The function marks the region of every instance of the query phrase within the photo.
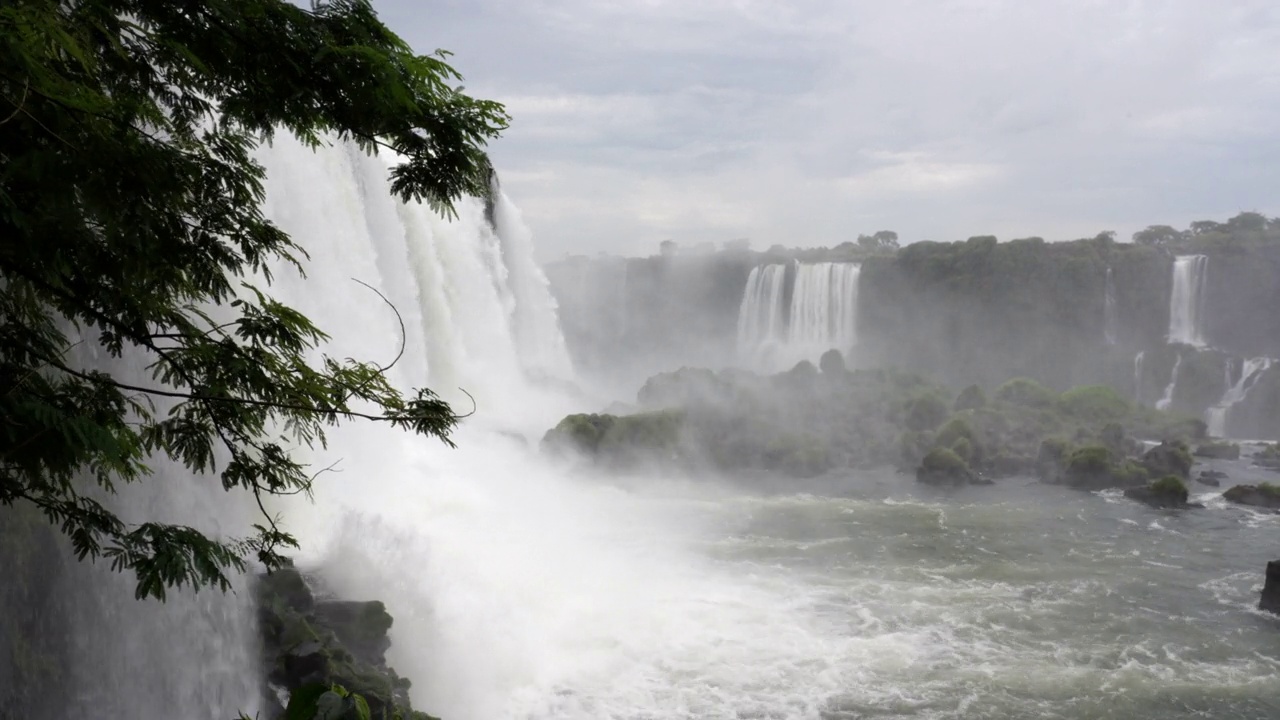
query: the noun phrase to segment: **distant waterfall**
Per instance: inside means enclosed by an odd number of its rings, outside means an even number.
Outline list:
[[[1230,381],[1230,363],[1228,363],[1228,388],[1218,403],[1206,410],[1205,418],[1209,435],[1217,437],[1225,437],[1229,412],[1232,407],[1245,399],[1249,391],[1271,366],[1273,361],[1268,357],[1245,359],[1239,378],[1233,385]]]
[[[819,354],[833,348],[848,350],[856,340],[856,315],[860,264],[822,262],[814,264],[797,264],[796,278],[790,310],[790,344],[799,349],[810,349]]]
[[[1107,345],[1113,345],[1117,344],[1118,328],[1118,316],[1115,286],[1112,270],[1109,266],[1106,270],[1105,283],[1104,310],[1104,337]]]
[[[740,358],[749,366],[767,370],[782,369],[801,360],[816,361],[822,353],[834,348],[846,353],[856,344],[858,289],[861,266],[857,264],[825,262],[808,264],[796,262],[793,267],[789,306],[786,293],[787,265],[775,264],[754,268],[748,276],[738,318],[738,348]]]
[[[1142,399],[1143,389],[1143,370],[1145,355],[1145,351],[1139,351],[1134,358],[1134,393],[1135,401],[1140,403]]]
[[[1206,345],[1204,334],[1205,304],[1205,282],[1208,263],[1208,257],[1203,255],[1176,256],[1173,267],[1172,288],[1170,299],[1170,317],[1168,339],[1170,343],[1180,343],[1201,347]]]
[[[739,355],[753,365],[763,360],[763,356],[785,343],[786,327],[784,317],[784,288],[786,276],[786,266],[781,263],[754,267],[749,274],[739,313],[737,333]]]
[[[1170,381],[1165,390],[1161,399],[1156,402],[1156,408],[1162,410],[1166,410],[1171,406],[1178,379],[1179,373],[1183,358],[1179,353],[1173,367]]]

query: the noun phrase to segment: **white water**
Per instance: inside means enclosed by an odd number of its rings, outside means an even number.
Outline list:
[[[1170,382],[1166,387],[1161,398],[1156,402],[1156,408],[1162,410],[1168,409],[1172,403],[1182,362],[1182,354],[1179,354],[1172,369]]]
[[[754,268],[749,275],[738,317],[738,355],[746,366],[766,371],[784,369],[802,360],[817,361],[824,352],[835,348],[848,356],[857,343],[858,286],[861,268],[860,264],[827,262],[810,264],[795,262],[789,306],[786,306],[785,289],[786,265],[777,264]]]
[[[858,283],[861,268],[860,264],[823,262],[811,264],[798,263],[790,310],[789,341],[791,346],[809,355],[821,353],[834,348],[846,353],[856,342]]]
[[[1143,371],[1145,352],[1140,350],[1134,357],[1134,393],[1135,401],[1141,403],[1143,392]]]
[[[753,497],[650,479],[631,491],[547,467],[507,430],[533,436],[566,411],[561,400],[529,379],[543,367],[520,356],[524,343],[512,327],[513,275],[523,272],[485,225],[479,202],[464,201],[454,224],[387,199],[383,164],[342,148],[314,154],[283,138],[262,157],[271,172],[268,212],[312,252],[306,283],[282,273],[275,292],[331,331],[333,355],[387,360],[402,339],[394,314],[350,277],[370,283],[395,304],[406,322],[406,354],[391,376],[405,386],[427,383],[459,401],[461,384],[477,396],[478,410],[457,435],[458,451],[378,427],[351,425],[331,433],[331,447],[309,458],[319,467],[341,458],[340,471],[320,476],[314,506],[296,499],[277,505],[307,547],[299,562],[321,567],[332,587],[346,598],[384,599],[394,617],[390,663],[413,680],[418,707],[450,720],[529,719],[960,717],[1267,717],[1278,671],[1260,632],[1247,632],[1255,569],[1261,565],[1262,539],[1195,532],[1196,516],[1158,518],[1175,529],[1126,530],[1151,514],[1137,504],[1110,508],[1092,495],[1013,483],[965,498],[910,498],[916,484],[893,475],[856,477],[859,485],[891,488],[897,498]],[[97,675],[99,695],[86,696],[69,717],[224,719],[254,707],[251,616],[241,597],[208,594],[174,602],[162,616],[143,606],[111,605],[76,628],[84,644],[109,635],[119,648],[86,654],[76,675]],[[249,519],[214,486],[196,494],[179,484],[185,512],[216,528],[223,518]],[[555,347],[554,338],[540,338],[531,347]],[[1203,565],[1175,573],[1170,563]]]
[[[1272,359],[1263,357],[1244,359],[1239,379],[1233,384],[1230,379],[1230,371],[1231,365],[1229,360],[1227,366],[1227,390],[1217,404],[1206,410],[1205,419],[1209,434],[1216,437],[1225,437],[1227,430],[1227,422],[1231,408],[1246,398],[1249,391],[1257,381],[1272,365]]]
[[[1118,314],[1116,292],[1112,270],[1109,266],[1106,270],[1105,283],[1104,310],[1104,338],[1107,345],[1116,345],[1118,336]]]
[[[1206,305],[1205,287],[1208,262],[1208,257],[1203,255],[1176,256],[1173,267],[1168,340],[1172,343],[1180,343],[1201,347],[1206,345],[1204,322]]]
[[[737,328],[737,342],[739,357],[750,367],[764,367],[768,365],[770,356],[780,351],[785,343],[786,324],[784,318],[784,290],[787,266],[781,263],[755,267],[750,271],[740,307]]]

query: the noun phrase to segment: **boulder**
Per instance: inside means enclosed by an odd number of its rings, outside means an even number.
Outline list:
[[[1252,456],[1254,465],[1274,469],[1280,469],[1280,443],[1265,445],[1256,453]]]
[[[1268,483],[1262,483],[1258,485],[1238,485],[1228,489],[1223,495],[1224,499],[1240,504],[1276,510],[1280,510],[1280,486],[1273,485]]]
[[[982,484],[981,479],[958,454],[947,448],[935,448],[925,455],[916,471],[916,480],[924,484],[943,486],[956,486],[968,484]]]
[[[1214,470],[1205,470],[1200,472],[1196,478],[1196,482],[1205,485],[1213,487],[1219,487],[1222,480],[1227,479],[1227,474],[1223,472]]]
[[[1104,446],[1085,446],[1073,450],[1067,458],[1065,470],[1061,481],[1068,486],[1088,490],[1137,487],[1147,482],[1149,475],[1143,466],[1130,459],[1118,459]]]
[[[1147,451],[1142,458],[1142,464],[1146,469],[1150,476],[1160,477],[1173,476],[1185,481],[1190,478],[1190,471],[1194,461],[1186,444],[1180,441],[1165,441]]]
[[[391,645],[388,632],[392,624],[392,619],[381,601],[325,601],[314,604],[314,615],[316,622],[334,633],[341,644],[359,661],[377,666],[385,666],[385,652]]]
[[[1124,490],[1125,497],[1142,502],[1155,508],[1170,509],[1179,509],[1204,506],[1197,504],[1191,504],[1187,502],[1189,495],[1186,485],[1178,477],[1168,476],[1145,486],[1128,488]]]
[[[1196,457],[1201,457],[1210,459],[1229,460],[1238,460],[1241,454],[1239,445],[1234,443],[1226,442],[1210,442],[1198,445],[1193,454]]]
[[[1266,570],[1264,586],[1258,608],[1273,613],[1280,614],[1280,560],[1268,561]]]

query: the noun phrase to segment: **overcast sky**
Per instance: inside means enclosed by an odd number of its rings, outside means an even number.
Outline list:
[[[544,260],[572,253],[652,254],[663,238],[686,244],[749,237],[753,245],[831,245],[884,228],[898,231],[904,241],[962,239],[976,234],[1067,239],[1115,229],[1122,238],[1149,224],[1225,218],[1244,208],[1280,216],[1280,3],[1273,0],[880,0],[374,0],[385,22],[420,50],[450,49],[471,93],[505,102],[514,121],[491,151],[505,186],[533,228]]]

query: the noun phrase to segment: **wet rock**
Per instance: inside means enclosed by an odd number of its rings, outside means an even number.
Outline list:
[[[1280,470],[1280,443],[1277,443],[1269,445],[1265,445],[1256,453],[1252,456],[1254,465],[1267,468]]]
[[[1268,483],[1262,483],[1258,485],[1238,485],[1228,489],[1223,495],[1224,499],[1235,503],[1275,510],[1280,510],[1280,486],[1273,485]]]
[[[1183,480],[1189,479],[1190,471],[1194,461],[1187,445],[1180,441],[1165,441],[1147,451],[1142,458],[1142,464],[1147,470],[1150,476],[1159,477],[1174,476]]]
[[[336,635],[339,642],[358,660],[372,665],[385,666],[385,652],[390,646],[388,632],[392,624],[392,618],[387,612],[383,603],[379,601],[360,602],[356,601],[326,601],[315,604],[314,611],[316,622],[330,630]]]
[[[1274,560],[1267,563],[1264,586],[1258,608],[1273,613],[1280,614],[1280,560]]]
[[[1196,479],[1197,483],[1213,487],[1220,487],[1221,481],[1227,479],[1227,474],[1220,471],[1210,470],[1206,470],[1200,472]]]
[[[329,600],[317,601],[307,579],[291,566],[260,577],[255,585],[262,638],[262,665],[267,672],[266,685],[277,686],[291,696],[336,685],[365,699],[374,718],[399,716],[411,720],[430,717],[411,709],[408,696],[409,681],[398,676],[385,662],[385,654],[390,645],[388,633],[393,621],[382,602]],[[282,716],[269,712],[262,718],[271,720]]]
[[[936,448],[925,455],[916,471],[917,482],[938,486],[957,486],[971,484],[983,484],[981,479],[957,453],[947,448]]]
[[[1234,443],[1226,442],[1211,442],[1198,445],[1193,454],[1195,457],[1199,457],[1211,459],[1232,460],[1238,460],[1241,454],[1239,445]]]
[[[1201,504],[1191,504],[1187,502],[1189,494],[1185,484],[1178,478],[1169,476],[1145,486],[1125,489],[1124,496],[1156,508],[1169,509],[1203,508]]]
[[[1148,475],[1144,467],[1131,459],[1117,459],[1106,447],[1093,445],[1077,448],[1071,452],[1067,459],[1062,481],[1066,485],[1080,489],[1091,490],[1138,487],[1147,481]]]

